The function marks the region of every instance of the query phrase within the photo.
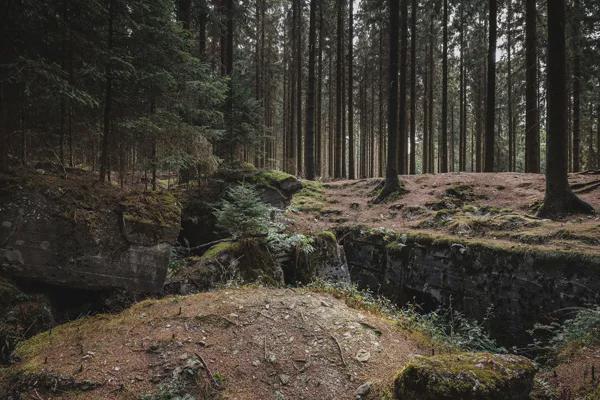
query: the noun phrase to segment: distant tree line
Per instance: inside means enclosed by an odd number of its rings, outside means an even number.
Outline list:
[[[3,168],[45,157],[65,166],[83,165],[96,171],[101,179],[125,179],[141,173],[156,177],[157,171],[205,171],[221,160],[239,160],[312,178],[356,178],[386,175],[388,155],[393,155],[395,173],[408,174],[459,171],[545,171],[548,127],[548,1],[522,0],[360,0],[99,0],[90,2],[7,0],[2,4],[0,101]],[[600,51],[598,44],[600,6],[594,0],[569,0],[565,3],[567,106],[560,112],[567,116],[565,151],[569,171],[600,168]],[[398,33],[390,24],[391,6],[398,7]],[[395,124],[395,144],[388,140],[388,120]]]

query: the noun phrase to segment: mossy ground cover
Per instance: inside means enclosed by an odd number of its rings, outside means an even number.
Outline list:
[[[302,181],[303,186],[300,192],[293,195],[290,209],[295,212],[299,212],[312,213],[321,211],[325,205],[325,200],[326,200],[324,187],[322,183],[317,181]]]
[[[446,236],[457,243],[465,240],[528,251],[573,252],[594,256],[600,255],[600,230],[597,216],[571,216],[558,221],[539,219],[531,209],[531,205],[543,199],[545,184],[542,176],[534,174],[504,173],[486,174],[457,173],[436,175],[406,176],[401,177],[406,192],[392,200],[381,204],[372,204],[373,193],[380,185],[381,179],[327,182],[317,196],[300,196],[292,216],[297,230],[303,232],[318,232],[324,230],[335,230],[341,225],[361,225],[373,229],[384,228],[401,232],[412,231],[439,237]],[[600,188],[582,194],[583,199],[598,208],[600,204]],[[575,185],[595,180],[593,176],[572,174],[569,181]]]

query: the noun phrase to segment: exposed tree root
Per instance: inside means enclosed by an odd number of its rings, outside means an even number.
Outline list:
[[[537,214],[538,217],[552,219],[571,214],[594,214],[595,212],[594,208],[589,204],[579,198],[571,191],[564,192],[564,194],[547,199],[543,203]]]
[[[579,194],[588,193],[600,187],[600,180],[597,180],[589,182],[575,184],[571,185],[571,188],[575,194]]]

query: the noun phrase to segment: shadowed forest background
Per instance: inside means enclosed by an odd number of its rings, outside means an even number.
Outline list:
[[[185,178],[209,174],[220,160],[237,160],[311,177],[346,178],[382,176],[385,169],[389,82],[389,32],[388,1],[302,1],[220,1],[113,0],[84,2],[58,1],[6,1],[2,7],[2,77],[1,85],[2,168],[46,160],[66,167],[83,166],[97,172],[100,178],[125,183],[139,180],[141,175],[155,186],[156,174],[185,172]],[[405,109],[399,121],[398,172],[412,174],[452,171],[544,171],[547,116],[547,12],[545,2],[521,1],[414,1],[402,2],[397,48],[402,74],[397,109]],[[595,1],[576,0],[567,2],[566,26],[568,107],[560,112],[568,116],[568,164],[570,172],[599,168],[598,7]],[[314,157],[314,172],[306,165]]]

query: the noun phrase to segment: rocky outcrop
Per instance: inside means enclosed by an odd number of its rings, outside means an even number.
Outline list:
[[[397,399],[404,400],[452,400],[456,399],[471,400],[527,400],[532,389],[534,376],[536,369],[533,363],[526,358],[514,355],[503,355],[484,353],[460,353],[428,357],[417,356],[401,370],[395,381],[395,394]]]
[[[359,286],[381,294],[400,304],[416,301],[429,310],[442,306],[462,311],[467,317],[485,321],[486,328],[502,343],[507,345],[527,343],[529,339],[527,332],[536,322],[547,322],[549,318],[559,317],[556,311],[567,308],[599,303],[600,299],[600,256],[556,251],[536,251],[518,247],[502,246],[501,242],[460,241],[450,237],[433,237],[416,234],[405,234],[387,231],[354,228],[338,233],[344,237],[343,243],[352,279]]]
[[[289,258],[284,264],[284,272],[286,284],[308,284],[316,280],[345,284],[350,284],[350,277],[343,247],[337,243],[336,235],[330,231],[324,231],[314,236],[312,246],[314,247],[314,251],[307,253],[299,251],[293,251]]]
[[[170,256],[170,244],[175,242],[178,234],[180,221],[180,208],[174,197],[167,193],[122,193],[108,185],[92,184],[92,177],[71,177],[67,180],[54,176],[36,174],[21,177],[3,178],[4,189],[0,195],[0,273],[19,281],[27,281],[68,288],[92,290],[123,289],[134,293],[158,291],[162,288]]]

